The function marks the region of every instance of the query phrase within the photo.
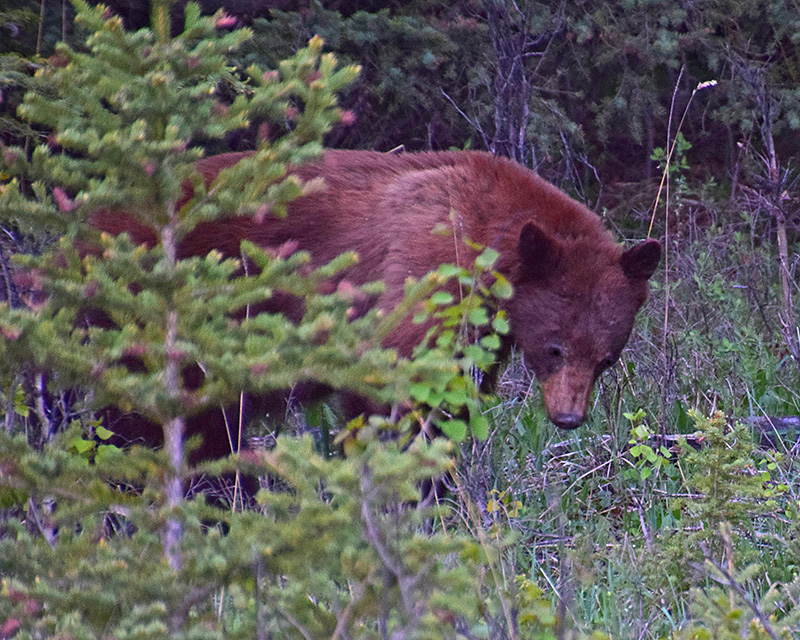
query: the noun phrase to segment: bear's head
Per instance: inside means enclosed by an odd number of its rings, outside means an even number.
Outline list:
[[[636,313],[647,298],[648,282],[659,262],[662,249],[656,240],[647,240],[625,251],[609,240],[598,246],[596,238],[560,238],[552,235],[533,222],[526,222],[518,236],[517,267],[511,275],[515,293],[507,306],[514,339],[523,352],[525,361],[540,382],[549,419],[561,429],[574,429],[585,420],[594,382],[601,373],[616,362],[630,335]]]

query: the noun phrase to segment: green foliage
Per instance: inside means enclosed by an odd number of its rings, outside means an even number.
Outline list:
[[[781,490],[779,486],[773,486],[769,470],[758,470],[751,434],[740,424],[729,425],[723,413],[719,412],[709,418],[690,411],[698,430],[698,441],[703,446],[697,451],[685,444],[681,446],[686,452],[681,462],[688,487],[700,496],[690,501],[677,500],[674,507],[681,510],[690,528],[702,521],[704,528],[716,531],[723,522],[730,524],[735,530],[748,530],[752,518],[775,508],[774,495]],[[686,540],[691,547],[691,534]]]
[[[460,485],[476,485],[484,473],[491,489],[486,504],[487,519],[493,525],[507,526],[520,537],[511,553],[537,583],[550,585],[573,600],[568,607],[578,619],[615,637],[691,637],[690,630],[715,634],[732,611],[731,627],[744,635],[759,611],[767,617],[779,637],[796,638],[797,598],[797,469],[792,457],[754,446],[749,430],[732,426],[721,416],[706,418],[691,412],[686,430],[699,429],[686,443],[665,452],[660,435],[649,428],[643,411],[629,412],[630,433],[619,446],[608,433],[584,434],[568,439],[557,433],[541,433],[538,450],[532,433],[526,441],[516,435],[512,424],[493,425],[494,438],[487,446],[496,449],[492,468],[483,470],[473,456],[462,461]],[[630,452],[637,444],[649,447],[664,464],[642,482],[638,467],[652,469],[642,448],[636,458]],[[496,415],[520,419],[530,410],[510,405]],[[722,578],[718,567],[729,573],[731,580]],[[555,548],[559,540],[566,541],[567,548]]]
[[[425,524],[436,512],[420,503],[419,485],[446,472],[452,465],[450,444],[443,439],[428,443],[418,438],[405,452],[368,430],[361,430],[347,459],[320,457],[310,439],[279,438],[275,450],[258,454],[248,469],[280,480],[280,489],[259,493],[260,511],[226,512],[208,508],[199,500],[183,502],[177,514],[168,508],[158,478],[170,468],[163,454],[140,449],[97,456],[89,467],[84,456],[74,449],[74,431],[36,453],[21,439],[0,435],[0,501],[6,508],[0,554],[4,569],[0,616],[16,626],[19,638],[55,637],[246,638],[275,634],[285,637],[329,638],[335,635],[373,639],[393,634],[410,638],[450,638],[494,631],[493,637],[515,637],[516,624],[530,638],[553,638],[554,615],[540,588],[521,578],[501,591],[494,582],[498,545],[453,531],[425,532]],[[182,525],[185,563],[178,572],[167,566],[159,552],[159,533],[167,519],[178,516]],[[139,487],[138,493],[115,488],[131,484]],[[8,517],[11,506],[18,510],[18,517]]]
[[[481,440],[488,436],[488,420],[478,402],[479,397],[473,376],[492,368],[503,337],[510,330],[503,310],[497,310],[490,316],[486,301],[507,299],[511,294],[511,286],[504,277],[491,269],[499,256],[494,249],[486,249],[476,258],[473,271],[452,265],[442,265],[437,272],[443,279],[456,279],[459,286],[459,300],[455,301],[451,293],[441,291],[436,293],[423,305],[423,309],[413,318],[415,322],[426,322],[431,318],[436,321],[415,353],[415,362],[425,361],[431,351],[428,345],[433,341],[437,350],[459,354],[459,368],[449,378],[442,378],[439,384],[432,385],[428,382],[417,382],[410,387],[411,397],[417,402],[439,408],[440,412],[433,415],[434,423],[450,438],[460,443],[468,433]],[[465,421],[465,410],[469,416]]]
[[[758,601],[752,601],[740,586],[757,578],[761,568],[753,565],[733,576],[708,562],[709,572],[721,583],[728,585],[728,592],[719,587],[712,587],[707,593],[699,590],[694,593],[693,615],[694,621],[672,637],[678,640],[738,640],[743,638],[747,640],[762,640],[768,638],[790,639],[796,637],[800,622],[800,610],[786,612],[785,600],[797,602],[798,582],[785,589],[773,587]]]
[[[655,450],[647,443],[654,435],[644,421],[647,414],[640,408],[636,413],[624,413],[623,416],[631,422],[631,438],[628,443],[632,446],[629,451],[634,460],[635,470],[630,470],[625,474],[632,478],[638,477],[643,481],[647,480],[653,472],[657,472],[664,468],[668,468],[670,460],[670,452],[663,444]]]
[[[675,137],[674,146],[671,150],[660,147],[656,147],[653,151],[651,157],[658,165],[659,170],[663,170],[667,168],[668,164],[668,159],[671,164],[670,169],[673,173],[683,173],[689,169],[689,165],[687,161],[686,154],[691,148],[692,145],[686,140],[682,132],[678,131]]]
[[[766,637],[762,627],[774,612],[777,617],[771,619],[776,629],[784,629],[784,637],[790,637],[791,623],[800,613],[795,605],[776,604],[780,592],[791,594],[797,587],[789,583],[795,577],[774,566],[771,554],[761,556],[756,542],[756,523],[762,518],[774,514],[785,501],[785,492],[790,488],[772,479],[779,466],[775,461],[760,465],[749,432],[737,424],[731,425],[720,412],[708,418],[692,412],[697,427],[695,448],[682,443],[683,454],[679,462],[688,496],[673,500],[672,509],[679,514],[681,530],[674,535],[664,535],[659,545],[658,569],[670,577],[673,588],[691,575],[705,575],[728,589],[696,587],[693,592],[695,622],[677,637],[698,638],[707,637],[722,638],[740,636],[749,625],[752,638]],[[738,573],[734,567],[747,567]],[[796,519],[796,511],[788,517]]]

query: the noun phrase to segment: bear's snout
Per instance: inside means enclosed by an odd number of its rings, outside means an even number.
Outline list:
[[[580,367],[570,366],[564,366],[557,372],[541,382],[547,414],[550,421],[559,428],[567,430],[575,429],[585,421],[591,392],[594,380],[593,372],[584,370]]]
[[[580,426],[585,420],[585,415],[574,413],[561,413],[554,415],[548,415],[549,420],[560,429],[571,430]]]

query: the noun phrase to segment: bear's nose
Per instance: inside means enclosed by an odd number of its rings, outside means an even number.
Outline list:
[[[567,430],[571,430],[576,428],[584,422],[584,416],[577,413],[561,413],[549,417],[551,421],[559,428]]]

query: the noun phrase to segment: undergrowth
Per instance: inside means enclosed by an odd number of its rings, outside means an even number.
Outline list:
[[[518,536],[513,561],[557,600],[567,601],[568,615],[581,624],[616,638],[800,638],[799,573],[800,449],[791,417],[800,414],[800,379],[781,338],[776,266],[772,248],[763,239],[765,220],[743,215],[735,224],[705,228],[701,239],[678,238],[673,246],[668,322],[664,330],[665,288],[657,282],[620,364],[601,379],[589,425],[569,434],[551,429],[541,413],[537,392],[513,365],[501,389],[502,402],[492,410],[493,441],[483,445],[484,461],[476,460],[476,446],[462,452],[461,486],[487,486],[485,521],[496,529],[500,521]]]

